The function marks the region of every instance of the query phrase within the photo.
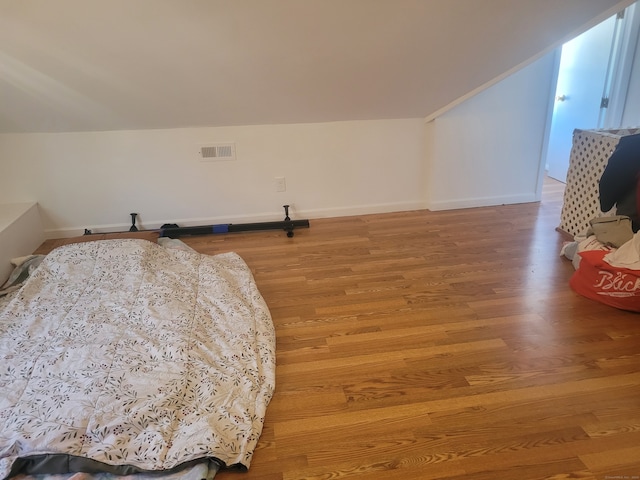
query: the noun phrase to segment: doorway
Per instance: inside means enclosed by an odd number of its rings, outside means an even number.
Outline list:
[[[629,69],[624,68],[628,58],[632,57],[637,40],[637,22],[633,21],[635,14],[635,4],[622,12],[607,19],[581,35],[563,45],[557,54],[558,70],[553,109],[546,153],[545,165],[548,176],[562,182],[566,181],[574,129],[615,128],[620,127],[621,113],[628,86],[629,76]]]

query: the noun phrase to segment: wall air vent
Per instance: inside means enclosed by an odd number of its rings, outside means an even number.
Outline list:
[[[217,143],[215,144],[211,144],[201,145],[199,151],[200,160],[208,162],[215,161],[226,161],[235,160],[236,158],[235,143]]]

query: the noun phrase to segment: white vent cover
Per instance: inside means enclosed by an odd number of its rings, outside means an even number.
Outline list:
[[[233,143],[218,143],[212,144],[201,145],[199,150],[200,160],[203,161],[227,161],[236,159],[235,144]]]

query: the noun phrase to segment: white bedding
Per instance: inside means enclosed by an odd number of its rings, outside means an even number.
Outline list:
[[[24,467],[23,473],[62,473],[84,469],[124,473],[172,470],[205,459],[230,467],[248,468],[263,425],[265,412],[275,387],[275,336],[270,314],[245,262],[234,253],[211,256],[162,247],[145,240],[104,240],[60,247],[49,254],[28,281],[0,307],[0,479],[17,474]]]

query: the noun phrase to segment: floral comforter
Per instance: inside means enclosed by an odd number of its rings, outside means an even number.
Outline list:
[[[131,474],[140,471],[171,471],[204,459],[223,465],[248,468],[262,428],[265,412],[275,386],[275,336],[270,314],[247,265],[234,253],[212,256],[162,247],[145,240],[104,240],[63,246],[51,252],[18,292],[0,310],[0,479],[23,473],[64,473],[68,471],[102,471]]]

